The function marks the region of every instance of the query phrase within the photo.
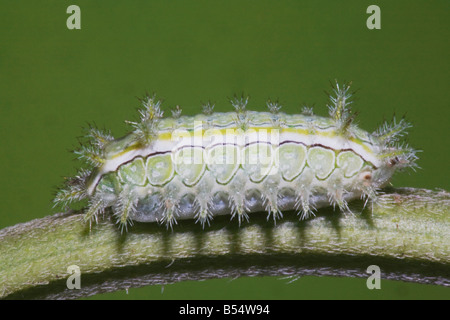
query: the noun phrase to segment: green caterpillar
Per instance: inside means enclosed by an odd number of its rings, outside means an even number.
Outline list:
[[[110,207],[123,231],[133,221],[165,223],[170,228],[180,219],[195,219],[205,227],[217,215],[230,215],[241,223],[249,219],[249,213],[266,211],[269,218],[280,219],[284,210],[297,210],[301,219],[308,218],[318,207],[337,206],[343,211],[349,211],[347,203],[356,198],[376,201],[378,190],[387,184],[397,169],[416,166],[416,151],[401,143],[409,124],[403,120],[384,125],[377,131],[369,133],[358,128],[353,122],[355,117],[350,108],[350,86],[336,84],[328,104],[330,118],[315,116],[310,108],[304,108],[301,113],[290,115],[280,112],[280,104],[268,101],[268,112],[247,111],[247,98],[237,98],[231,101],[235,111],[226,113],[214,113],[211,104],[203,106],[203,113],[195,116],[182,116],[179,108],[172,111],[172,117],[164,118],[160,102],[149,96],[142,100],[143,108],[140,112],[141,122],[129,122],[134,130],[118,140],[93,128],[89,134],[90,142],[75,153],[88,163],[88,168],[82,169],[76,177],[67,180],[66,185],[55,195],[55,204],[67,207],[74,202],[88,200],[84,215],[87,221],[94,221]]]

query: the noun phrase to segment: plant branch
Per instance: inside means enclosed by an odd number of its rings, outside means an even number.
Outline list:
[[[172,231],[153,223],[136,223],[126,234],[121,234],[119,229],[108,216],[90,228],[83,221],[83,215],[79,213],[59,214],[17,225],[0,230],[0,298],[19,299],[69,299],[153,284],[165,284],[185,280],[197,280],[228,277],[273,275],[294,277],[303,275],[368,277],[366,270],[369,265],[376,264],[381,268],[382,278],[450,286],[450,218],[450,192],[404,188],[386,190],[371,210],[364,209],[361,214],[344,215],[329,209],[320,210],[314,219],[299,222],[298,217],[294,212],[284,213],[284,217],[274,225],[272,221],[266,221],[266,214],[251,214],[249,223],[239,226],[235,220],[230,221],[226,216],[217,217],[210,226],[203,229],[192,221],[180,221]],[[65,284],[69,275],[67,268],[72,265],[79,266],[81,273],[81,289],[69,290]]]

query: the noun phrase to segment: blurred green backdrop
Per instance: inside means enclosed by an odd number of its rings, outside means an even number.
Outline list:
[[[244,92],[250,95],[250,108],[262,111],[268,98],[279,98],[286,112],[298,112],[302,104],[315,104],[316,114],[326,115],[327,90],[334,79],[353,81],[353,88],[358,90],[354,107],[359,113],[359,126],[371,132],[384,120],[405,115],[415,126],[410,130],[409,143],[421,151],[418,171],[398,174],[393,181],[394,186],[404,186],[449,189],[449,82],[450,78],[449,49],[450,30],[448,20],[450,1],[293,1],[242,0],[220,1],[193,0],[151,1],[22,1],[1,1],[0,8],[0,126],[2,141],[0,164],[0,228],[52,214],[52,195],[64,176],[73,175],[78,164],[69,150],[75,148],[83,127],[90,123],[109,129],[117,136],[125,134],[128,128],[122,121],[137,119],[138,98],[148,91],[163,99],[166,113],[178,103],[188,115],[199,112],[201,103],[210,100],[215,103],[217,111],[230,110],[229,97]],[[180,283],[163,287],[157,286],[98,296],[94,298],[195,299],[216,299],[387,298],[449,298],[449,288],[384,281],[381,290],[369,291],[365,285],[365,279],[341,279],[306,277],[289,284],[280,278],[230,279]],[[68,30],[66,9],[71,3],[81,7],[81,30]],[[368,30],[366,7],[376,3],[381,9],[381,30]]]

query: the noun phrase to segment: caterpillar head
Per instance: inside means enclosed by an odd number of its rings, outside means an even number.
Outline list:
[[[402,118],[398,123],[395,118],[391,124],[386,123],[374,133],[372,135],[377,142],[379,152],[380,166],[374,173],[375,181],[379,187],[386,186],[392,176],[397,170],[401,170],[406,168],[410,168],[414,169],[418,167],[416,163],[418,150],[416,150],[410,147],[404,142],[402,142],[407,133],[407,129],[412,126]]]

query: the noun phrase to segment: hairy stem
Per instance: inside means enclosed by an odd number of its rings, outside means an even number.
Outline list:
[[[294,212],[288,213],[274,225],[273,220],[266,221],[266,214],[251,214],[249,223],[238,226],[237,221],[225,216],[218,217],[205,229],[191,221],[182,221],[171,230],[153,223],[137,223],[123,235],[112,219],[106,217],[90,228],[83,221],[82,214],[76,213],[58,214],[0,230],[0,298],[57,298],[68,299],[152,284],[164,284],[185,280],[196,280],[227,277],[273,275],[293,276],[312,275],[367,277],[366,268],[372,264],[379,265],[383,274],[383,278],[443,285],[450,285],[450,218],[450,192],[404,188],[388,190],[370,210],[364,209],[361,214],[344,215],[329,209],[320,210],[314,219],[299,222],[298,217]],[[71,290],[67,289],[68,268],[72,265],[79,266],[81,274],[81,290]]]

